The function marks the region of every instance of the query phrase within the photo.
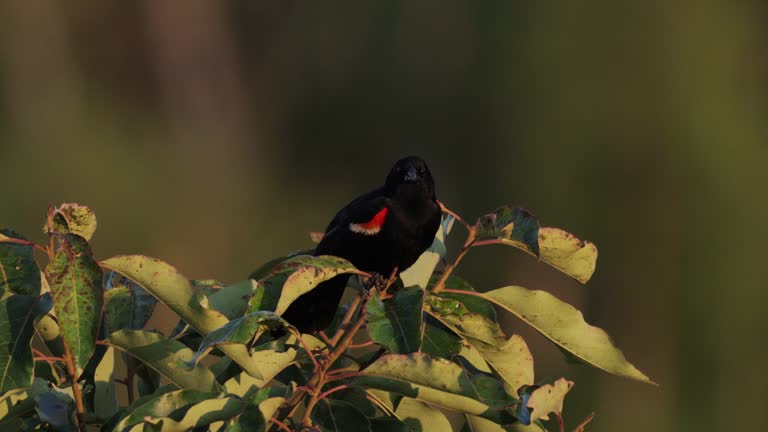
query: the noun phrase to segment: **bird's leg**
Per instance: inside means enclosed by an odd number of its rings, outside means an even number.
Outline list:
[[[386,284],[386,280],[381,274],[377,273],[372,273],[370,277],[366,280],[363,287],[370,291],[370,290],[375,288],[380,291],[384,288]]]
[[[386,292],[390,286],[394,283],[397,278],[398,272],[398,268],[399,267],[395,266],[391,273],[384,283],[384,284],[381,289],[381,291],[382,295],[386,295]]]

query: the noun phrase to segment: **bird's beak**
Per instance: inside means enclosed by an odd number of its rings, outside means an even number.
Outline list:
[[[418,181],[419,178],[417,170],[413,167],[410,167],[403,179],[407,182],[414,182]]]

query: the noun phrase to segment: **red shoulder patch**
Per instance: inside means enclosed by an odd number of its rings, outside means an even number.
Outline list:
[[[389,208],[385,207],[374,215],[372,219],[366,222],[362,223],[354,224],[355,223],[349,225],[349,229],[354,232],[366,235],[374,235],[378,233],[381,229],[385,223]]]

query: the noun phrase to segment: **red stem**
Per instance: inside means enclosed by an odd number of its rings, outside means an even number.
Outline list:
[[[313,353],[309,346],[306,343],[301,336],[300,332],[296,331],[295,333],[297,338],[302,346],[305,350],[313,363],[315,370],[320,370],[320,366]]]
[[[352,372],[344,374],[333,375],[329,376],[326,377],[326,382],[328,382],[340,380],[357,377],[362,375],[362,373],[358,371],[354,372]]]
[[[347,347],[351,349],[356,348],[362,348],[374,345],[374,342],[372,341],[368,341],[363,343],[357,344],[352,344]]]
[[[45,362],[59,361],[64,362],[65,360],[64,359],[60,357],[48,356],[35,356],[33,361],[47,361]]]
[[[0,241],[1,242],[12,243],[29,246],[33,246],[36,249],[44,253],[48,253],[47,252],[46,248],[27,240],[18,239],[10,237]]]
[[[273,417],[269,419],[271,420],[270,421],[276,425],[281,429],[287,432],[292,432],[290,428],[283,423],[277,419]]]
[[[323,393],[319,396],[319,399],[322,400],[324,399],[331,394],[344,389],[349,388],[349,386],[345,384],[344,384],[334,387]]]
[[[466,222],[456,213],[451,210],[445,206],[442,202],[438,201],[439,206],[440,205],[441,209],[443,212],[452,216],[463,225],[464,225],[467,230],[471,231],[473,227]]]

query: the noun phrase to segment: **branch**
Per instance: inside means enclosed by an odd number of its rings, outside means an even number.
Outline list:
[[[75,364],[74,357],[68,345],[65,344],[65,353],[64,358],[72,383],[72,388],[76,406],[76,417],[78,430],[81,432],[86,432],[85,408],[84,407],[82,391],[77,380],[77,370]]]
[[[365,304],[375,290],[371,290],[364,301],[357,319],[350,329],[350,331],[345,333],[342,339],[330,355],[327,363],[327,367],[331,367],[346,351],[351,343],[355,335],[366,321]],[[327,370],[322,370],[318,376],[317,383],[312,387],[314,391],[301,421],[301,425],[306,424],[314,408],[322,396],[319,392],[328,381]]]
[[[350,387],[346,384],[342,384],[322,393],[319,397],[320,400],[327,398],[329,395],[338,391],[343,390],[348,388]]]
[[[44,250],[48,254],[49,261],[53,261],[55,254],[55,248],[53,232],[53,225],[54,209],[53,204],[49,204],[47,214],[47,219],[46,223],[47,229],[47,233],[49,237],[49,241],[47,249]]]
[[[470,227],[468,235],[463,247],[454,261],[446,266],[440,278],[432,288],[432,292],[437,293],[444,291],[445,283],[456,267],[466,254],[475,242],[476,231],[474,227]]]
[[[456,213],[445,206],[442,202],[438,201],[438,203],[440,207],[443,212],[452,216],[465,227],[468,231],[472,231],[473,227],[466,222]]]
[[[336,332],[333,337],[330,341],[332,347],[335,347],[339,342],[350,323],[356,311],[358,306],[362,299],[363,294],[356,296],[354,300],[349,304],[349,308],[346,313]]]
[[[43,252],[43,253],[47,253],[47,250],[43,247],[33,242],[26,240],[19,239],[10,237],[7,237],[1,240],[0,241],[1,242],[18,244],[28,246],[32,246],[36,249]]]
[[[595,415],[594,411],[580,424],[574,430],[574,432],[584,432],[584,431],[586,427],[593,419]]]
[[[294,414],[300,403],[307,394],[311,395],[300,424],[306,425],[316,404],[325,397],[333,392],[343,389],[341,385],[323,393],[322,388],[330,382],[353,377],[358,375],[358,371],[351,371],[347,368],[335,370],[330,370],[334,363],[341,357],[353,346],[352,342],[354,337],[366,321],[365,307],[375,289],[370,289],[367,294],[358,296],[351,302],[339,328],[330,341],[333,345],[326,361],[319,365],[305,386],[297,387],[291,397],[283,403],[279,413],[274,418],[276,426]],[[386,291],[396,279],[396,269],[386,281],[381,291]],[[355,315],[361,302],[359,313]],[[304,346],[305,350],[309,348]]]

